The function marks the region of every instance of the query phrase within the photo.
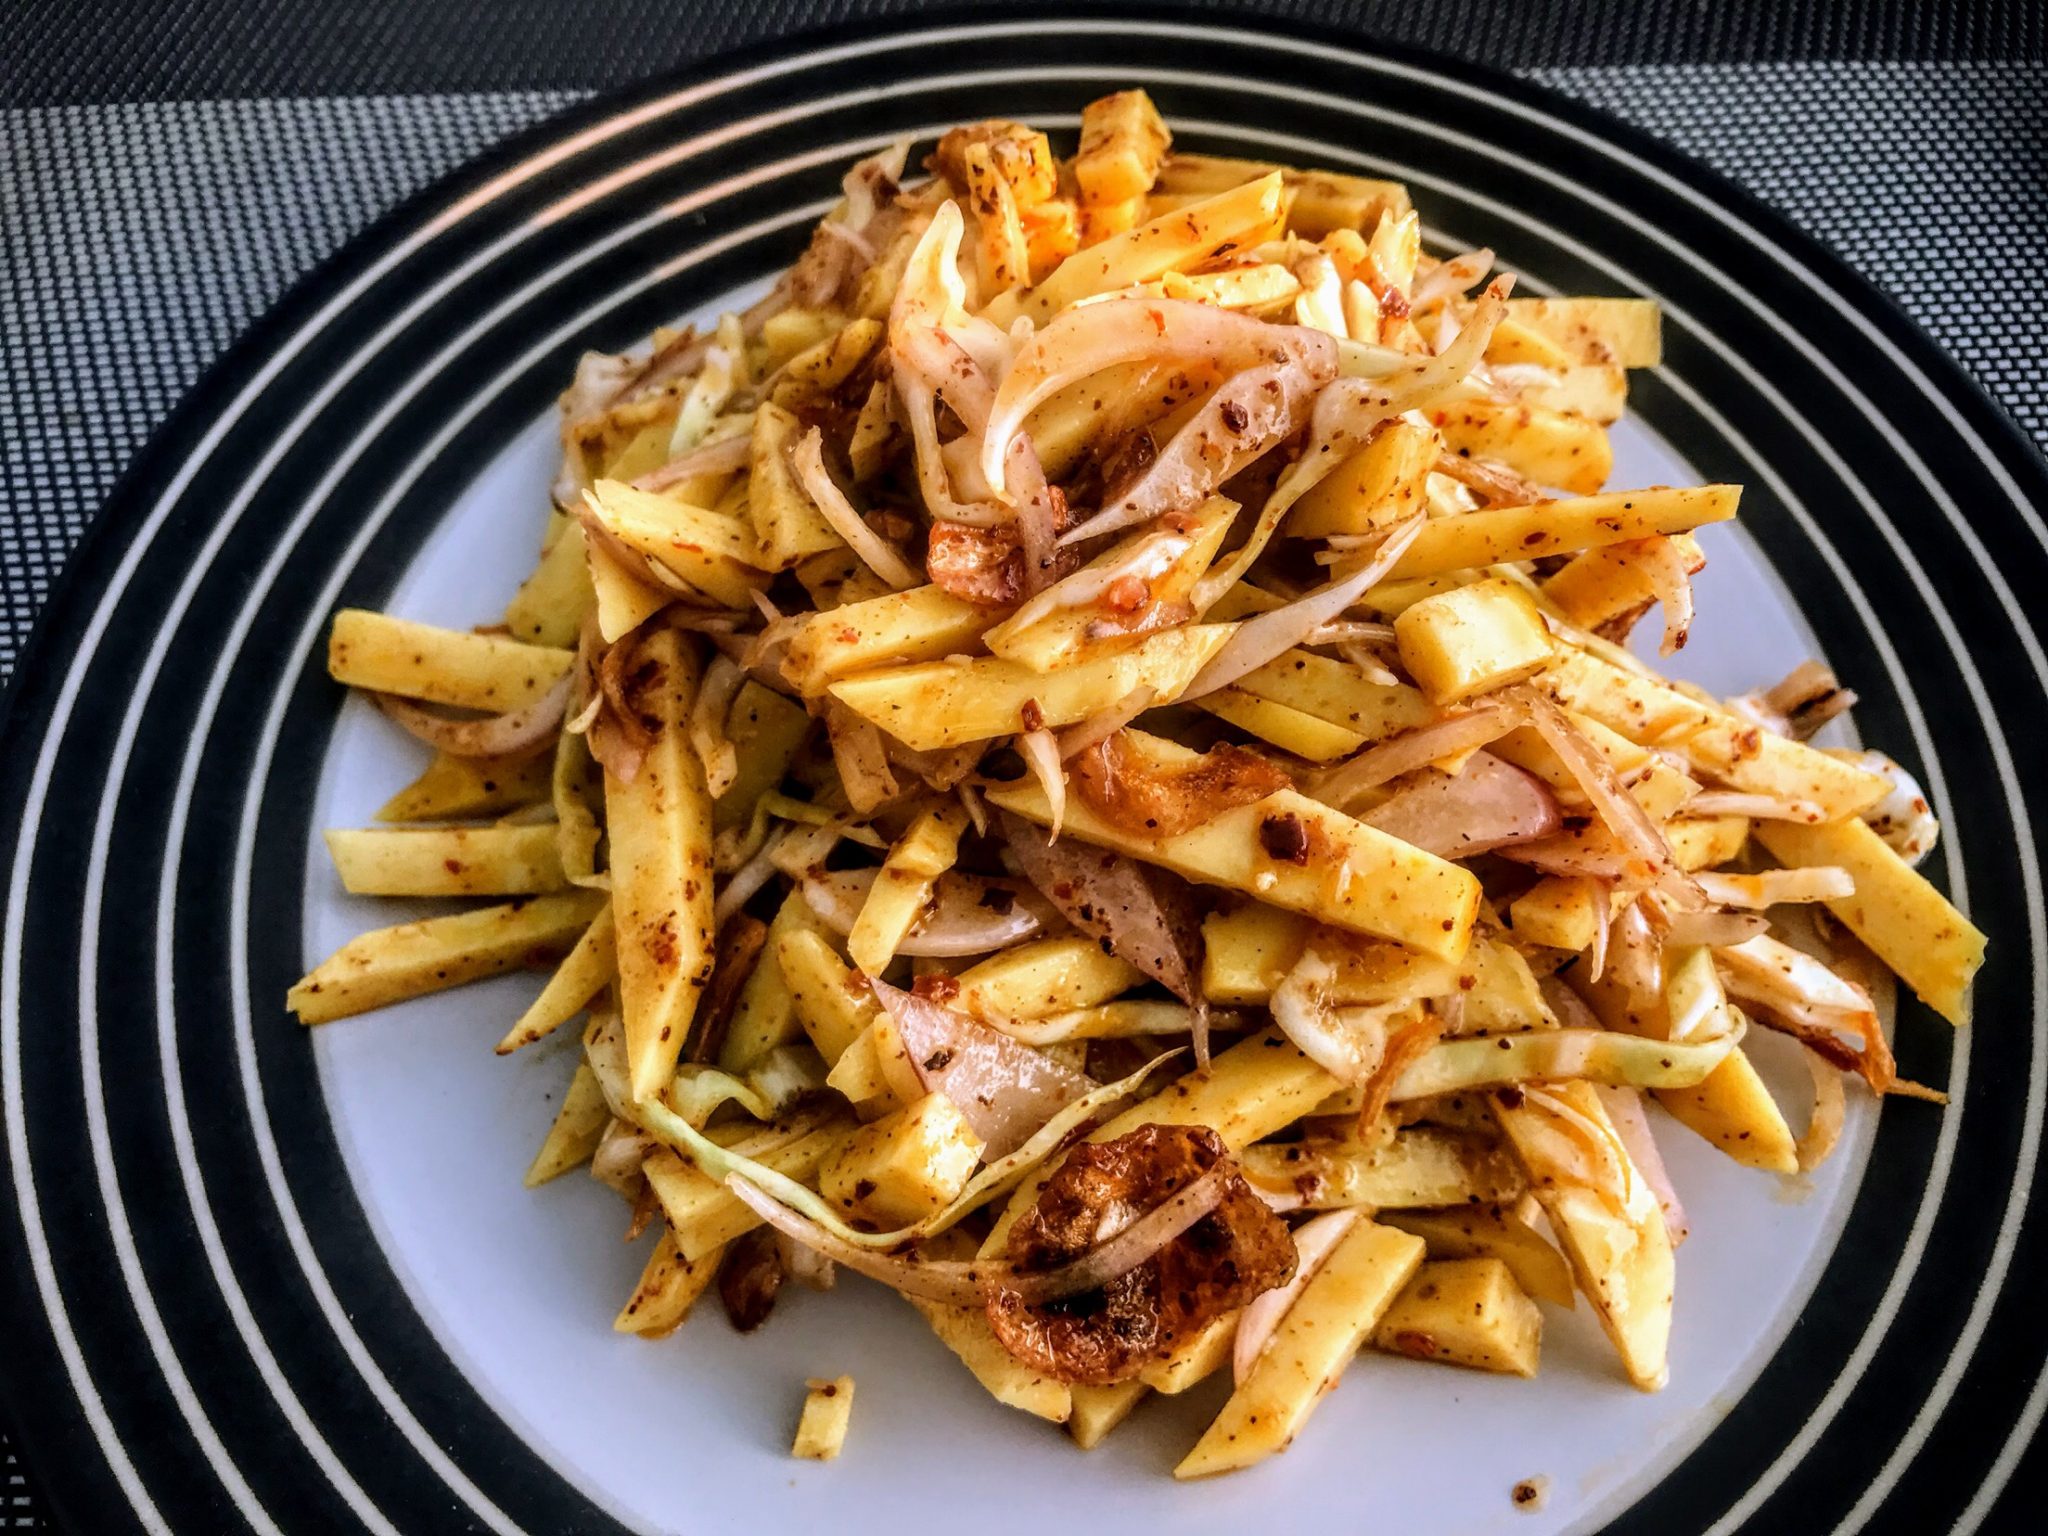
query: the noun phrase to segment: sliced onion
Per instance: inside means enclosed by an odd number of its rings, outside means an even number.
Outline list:
[[[1228,1192],[1228,1181],[1237,1175],[1236,1163],[1226,1159],[1218,1162],[1156,1207],[1123,1227],[1087,1253],[1055,1269],[1027,1273],[1013,1270],[995,1283],[1028,1306],[1039,1306],[1099,1289],[1145,1263],[1216,1208]]]
[[[1000,496],[1006,493],[1006,464],[1011,445],[1032,410],[1065,387],[1123,363],[1187,361],[1208,364],[1229,375],[1274,362],[1295,361],[1319,368],[1326,378],[1336,374],[1336,343],[1325,333],[1304,327],[1276,325],[1193,300],[1116,299],[1070,308],[1057,315],[1025,344],[999,387],[983,438],[981,460],[984,477]]]
[[[1542,491],[1530,481],[1499,464],[1452,453],[1440,453],[1435,464],[1435,470],[1480,493],[1489,503],[1517,506],[1529,506],[1545,500]]]
[[[1184,703],[1225,687],[1304,642],[1317,627],[1338,617],[1388,574],[1422,530],[1426,519],[1420,513],[1391,529],[1371,559],[1349,573],[1303,597],[1242,622],[1180,696]]]
[[[1853,691],[1843,687],[1833,672],[1821,662],[1805,660],[1769,689],[1728,700],[1730,708],[1778,733],[1796,740],[1807,740],[1824,725],[1854,706],[1857,697]]]
[[[1060,758],[1070,759],[1109,738],[1151,707],[1158,691],[1150,685],[1141,685],[1115,705],[1059,733],[1057,738]]]
[[[1301,643],[1307,647],[1329,646],[1354,648],[1361,643],[1388,644],[1395,640],[1395,632],[1392,625],[1381,622],[1347,619],[1337,619],[1316,626]]]
[[[866,523],[831,478],[822,459],[822,430],[813,426],[791,452],[791,463],[802,486],[821,516],[871,570],[898,591],[924,584],[924,579]]]
[[[706,475],[736,473],[748,466],[751,443],[751,432],[740,431],[696,446],[630,483],[637,489],[659,492],[690,479]]]
[[[1762,909],[1781,904],[1822,902],[1854,896],[1856,882],[1847,870],[1832,866],[1812,866],[1764,871],[1752,874],[1700,873],[1694,877],[1711,903],[1717,906]]]
[[[778,873],[777,855],[787,835],[786,829],[771,836],[762,847],[726,877],[718,892],[714,906],[714,927],[721,927]]]
[[[1309,417],[1317,391],[1335,376],[1334,359],[1312,363],[1291,360],[1250,369],[1226,381],[1178,431],[1133,484],[1097,514],[1066,534],[1060,542],[1070,544],[1196,507],[1248,465],[1293,435]]]
[[[1388,1022],[1413,1008],[1406,1000],[1368,1007],[1336,1007],[1331,1000],[1332,985],[1339,971],[1312,941],[1270,994],[1268,1006],[1275,1025],[1301,1051],[1341,1081],[1355,1086],[1368,1082],[1388,1060]]]
[[[1664,936],[1669,945],[1718,947],[1737,944],[1768,931],[1769,921],[1759,913],[1705,910],[1697,912],[1673,914],[1668,920]]]
[[[1663,611],[1664,629],[1659,655],[1669,657],[1685,646],[1695,614],[1691,578],[1686,558],[1676,543],[1666,536],[1639,540],[1629,546],[1626,558],[1640,570]]]
[[[1199,924],[1181,886],[1169,882],[1175,879],[1124,856],[1094,847],[1050,841],[1039,828],[1010,813],[1002,813],[1000,827],[1006,845],[1026,879],[1080,931],[1101,941],[1115,954],[1188,1004],[1198,1066],[1208,1059],[1208,1006],[1199,982],[1201,936]]]
[[[1187,552],[1193,542],[1190,534],[1172,529],[1159,529],[1129,540],[1057,582],[1019,607],[1003,624],[1004,633],[1017,633],[1058,613],[1098,606],[1112,585],[1131,577],[1149,584],[1168,572]]]
[[[1656,1198],[1673,1248],[1681,1245],[1690,1233],[1685,1213],[1658,1147],[1638,1089],[1596,1083],[1593,1087],[1631,1160]]]
[[[936,879],[931,909],[897,948],[897,953],[913,957],[956,957],[989,953],[1039,934],[1053,914],[1026,884],[949,872]],[[805,899],[824,926],[843,937],[850,932],[877,874],[874,868],[833,872],[807,872],[800,877]]]
[[[1685,812],[1692,817],[1744,816],[1756,820],[1790,821],[1817,825],[1829,819],[1825,808],[1811,801],[1750,792],[1707,789],[1699,792],[1686,802]]]
[[[724,794],[738,776],[738,753],[725,728],[734,698],[746,676],[734,661],[722,654],[714,657],[706,668],[688,721],[688,736],[703,765],[709,792],[714,799]]]
[[[903,792],[891,769],[883,734],[880,729],[836,700],[826,700],[824,717],[835,768],[852,808],[865,816]]]
[[[574,680],[572,672],[566,672],[543,695],[522,708],[486,718],[453,720],[412,701],[385,694],[372,695],[381,710],[410,734],[450,756],[469,758],[498,758],[520,760],[534,756],[548,745],[562,725]]]
[[[1938,842],[1940,827],[1917,780],[1893,759],[1881,752],[1867,751],[1832,751],[1828,754],[1887,780],[1892,787],[1883,799],[1860,814],[1862,819],[1909,865],[1918,865]]]
[[[1532,687],[1520,685],[1502,693],[1517,707],[1526,710],[1529,723],[1564,764],[1587,797],[1594,812],[1631,858],[1633,882],[1655,889],[1673,910],[1694,910],[1705,903],[1698,886],[1680,869],[1665,837],[1640,804],[1628,792],[1609,763],[1557,705]]]
[[[1313,795],[1335,808],[1344,810],[1356,797],[1391,780],[1434,763],[1489,745],[1524,723],[1519,712],[1490,703],[1398,734],[1319,774],[1310,781]]]
[[[1475,752],[1456,776],[1424,768],[1417,779],[1359,818],[1366,824],[1440,857],[1457,859],[1549,835],[1562,825],[1556,797],[1541,780],[1485,752]]]
[[[1233,1345],[1232,1368],[1234,1384],[1242,1385],[1268,1346],[1281,1320],[1333,1250],[1362,1216],[1356,1208],[1330,1211],[1316,1215],[1292,1233],[1297,1256],[1295,1273],[1286,1284],[1257,1296],[1241,1313]]]
[[[1066,802],[1066,777],[1057,741],[1051,730],[1042,727],[1018,734],[1015,745],[1045,794],[1049,810],[1050,837],[1057,840],[1063,825]]]
[[[740,1175],[732,1174],[725,1181],[727,1189],[769,1226],[835,1264],[878,1281],[907,1296],[961,1308],[977,1308],[982,1305],[981,1266],[970,1262],[914,1261],[856,1246],[779,1202]]]
[[[1415,279],[1409,297],[1411,313],[1462,293],[1483,278],[1493,265],[1496,254],[1489,248],[1478,248],[1446,259]]]
[[[1801,1051],[1813,1088],[1813,1104],[1808,1124],[1794,1146],[1800,1172],[1809,1172],[1825,1160],[1839,1140],[1846,1118],[1846,1095],[1841,1074],[1836,1065],[1809,1046],[1802,1045]]]
[[[1059,1112],[1097,1087],[1093,1080],[976,1019],[870,977],[874,991],[895,1026],[918,1077],[927,1091],[944,1093],[984,1143],[984,1159],[994,1162],[1024,1144]]]
[[[1600,981],[1605,973],[1611,945],[1614,921],[1612,885],[1606,879],[1596,879],[1594,894],[1594,910],[1595,920],[1594,937],[1589,949],[1590,979],[1594,982]]]
[[[1649,1008],[1662,993],[1664,981],[1663,940],[1649,924],[1643,901],[1630,902],[1611,923],[1609,960],[1613,974],[1637,1008]]]

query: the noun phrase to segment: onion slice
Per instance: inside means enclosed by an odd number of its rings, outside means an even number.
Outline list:
[[[381,710],[410,734],[452,757],[522,759],[535,755],[546,747],[563,723],[574,679],[568,671],[540,697],[522,708],[491,717],[475,719],[453,719],[430,710],[413,701],[386,694],[372,695]]]
[[[1227,377],[1269,363],[1298,362],[1330,378],[1336,374],[1336,344],[1328,334],[1305,327],[1272,324],[1207,304],[1186,300],[1133,298],[1109,299],[1061,311],[1024,345],[998,389],[982,439],[981,464],[985,479],[999,498],[1007,495],[1006,470],[1011,447],[1032,410],[1066,386],[1123,363],[1184,361],[1214,365]]]
[[[1317,775],[1310,782],[1310,792],[1325,803],[1342,811],[1361,794],[1400,776],[1442,760],[1489,745],[1524,723],[1520,712],[1494,704],[1487,704],[1396,735]]]
[[[1234,1160],[1220,1161],[1145,1214],[1133,1220],[1084,1255],[1054,1269],[1032,1272],[1012,1271],[994,1283],[1027,1306],[1039,1306],[1099,1289],[1143,1264],[1215,1209],[1227,1193],[1228,1181],[1238,1173]]]
[[[1025,883],[948,872],[937,877],[930,909],[898,946],[896,953],[912,957],[943,958],[985,954],[1037,935],[1054,915]],[[830,872],[805,872],[799,881],[808,906],[827,928],[842,937],[850,933],[878,873],[875,868]]]
[[[1693,876],[1709,900],[1716,906],[1762,909],[1781,904],[1822,902],[1854,896],[1856,882],[1847,870],[1833,866],[1810,866],[1745,874],[1703,872]]]
[[[1686,1216],[1659,1149],[1642,1102],[1640,1089],[1595,1083],[1594,1088],[1634,1166],[1656,1197],[1673,1248],[1682,1244],[1690,1232]]]
[[[1427,518],[1419,513],[1391,529],[1371,559],[1349,573],[1299,599],[1242,622],[1181,695],[1180,702],[1188,702],[1225,687],[1304,642],[1319,626],[1335,620],[1389,573],[1421,531]]]
[[[1504,698],[1527,713],[1528,722],[1562,761],[1590,802],[1592,809],[1629,855],[1633,883],[1656,890],[1670,908],[1683,911],[1694,910],[1706,904],[1698,885],[1680,869],[1667,840],[1640,804],[1629,794],[1611,765],[1553,701],[1526,684],[1502,691]]]
[[[875,1279],[904,1295],[955,1307],[976,1308],[982,1304],[981,1274],[984,1267],[971,1262],[915,1261],[854,1245],[778,1201],[736,1172],[725,1179],[727,1189],[767,1224],[800,1245],[843,1268]]]
[[[1330,1211],[1316,1215],[1292,1233],[1297,1255],[1295,1274],[1286,1284],[1257,1296],[1241,1313],[1233,1345],[1232,1370],[1234,1383],[1241,1386],[1269,1344],[1282,1318],[1332,1251],[1361,1217],[1356,1208]]]
[[[1208,1060],[1208,1004],[1199,984],[1201,928],[1185,889],[1177,879],[1122,855],[1094,847],[1054,843],[1039,828],[1006,811],[999,822],[1005,844],[1025,878],[1079,930],[1099,940],[1116,954],[1188,1004],[1198,1066]]]
[[[1366,824],[1441,857],[1457,859],[1539,838],[1559,831],[1563,820],[1555,797],[1541,779],[1480,750],[1454,775],[1423,768],[1418,778],[1359,818]]]
[[[1007,1155],[1032,1137],[1059,1112],[1097,1087],[1093,1080],[980,1021],[871,977],[873,991],[895,1026],[916,1073],[927,1091],[944,1093],[985,1144],[984,1156],[991,1161]]]
[[[1021,733],[1016,738],[1016,747],[1045,794],[1050,812],[1050,835],[1056,841],[1063,825],[1066,802],[1066,778],[1057,741],[1052,731],[1043,727]]]
[[[813,426],[791,451],[791,463],[803,488],[822,517],[866,565],[896,590],[906,590],[924,584],[921,576],[867,524],[831,478],[822,459],[822,430]]]

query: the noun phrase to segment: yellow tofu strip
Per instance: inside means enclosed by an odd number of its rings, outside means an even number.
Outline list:
[[[1243,1173],[1255,1189],[1307,1209],[1413,1209],[1506,1202],[1517,1198],[1525,1188],[1519,1170],[1488,1141],[1451,1131],[1418,1126],[1398,1133],[1382,1146],[1320,1138],[1301,1142],[1247,1147],[1242,1155]]]
[[[1625,1149],[1595,1089],[1588,1083],[1564,1082],[1526,1093],[1513,1107],[1494,1099],[1494,1113],[1520,1160],[1584,1292],[1618,1352],[1631,1381],[1643,1391],[1659,1390],[1666,1380],[1675,1266],[1670,1238],[1654,1192]],[[1602,1187],[1587,1177],[1589,1135],[1601,1149],[1593,1166],[1607,1165],[1613,1172]]]
[[[956,979],[960,989],[949,1006],[989,1023],[1041,1019],[1103,1004],[1148,979],[1141,970],[1118,957],[1104,952],[1096,941],[1076,933],[1017,944],[961,972]]]
[[[1759,822],[1754,833],[1772,855],[1790,868],[1830,864],[1847,870],[1856,884],[1853,895],[1826,902],[1828,909],[1847,926],[1933,1010],[1955,1026],[1970,1022],[1970,985],[1985,955],[1986,936],[1861,820],[1848,820],[1820,826]]]
[[[747,526],[740,519],[608,479],[585,494],[588,506],[603,527],[625,545],[659,564],[691,589],[724,606],[744,609],[751,605],[751,593],[765,583],[765,578],[749,563],[757,554]]]
[[[736,774],[714,805],[714,830],[721,831],[747,825],[761,796],[780,785],[810,729],[810,717],[800,705],[748,678],[735,696],[726,724],[726,735],[736,751]]]
[[[844,543],[803,490],[789,459],[790,452],[804,432],[801,422],[791,411],[773,402],[762,405],[755,415],[749,456],[748,510],[753,538],[749,559],[768,571],[786,570],[806,556],[837,549]]]
[[[1072,162],[1072,172],[1084,199],[1091,203],[1118,203],[1150,192],[1171,141],[1168,129],[1148,95],[1140,89],[1111,94],[1090,103],[1083,110],[1079,148]]]
[[[1604,363],[1626,368],[1655,367],[1661,362],[1661,310],[1656,300],[1627,298],[1554,297],[1550,298],[1511,298],[1508,302],[1508,318],[1544,336],[1582,363]]]
[[[1569,1310],[1576,1306],[1571,1270],[1560,1252],[1511,1206],[1481,1205],[1434,1211],[1388,1211],[1378,1219],[1425,1239],[1431,1259],[1495,1258],[1506,1265],[1523,1291],[1535,1299]]]
[[[1176,699],[1227,640],[1236,626],[1201,624],[1160,631],[1132,647],[1046,674],[997,656],[948,660],[882,669],[835,681],[828,691],[855,712],[915,750],[932,751],[1025,731],[1025,705],[1035,706],[1037,720],[1049,728],[1075,724],[1110,707],[1145,687],[1163,704]]]
[[[721,1254],[715,1251],[694,1263],[682,1257],[672,1234],[664,1229],[630,1297],[614,1320],[613,1330],[652,1339],[666,1336],[682,1323],[692,1307],[715,1278]]]
[[[953,867],[960,837],[969,824],[965,809],[955,799],[923,811],[887,855],[848,936],[848,952],[856,967],[869,976],[880,976],[898,948],[923,915],[938,877]]]
[[[933,661],[944,657],[982,651],[981,635],[996,615],[991,611],[953,596],[937,586],[923,586],[843,604],[805,619],[790,644],[783,666],[784,676],[807,697],[821,696],[834,681],[886,665]]]
[[[1141,1370],[1138,1379],[1141,1384],[1163,1395],[1177,1395],[1197,1385],[1230,1362],[1240,1315],[1236,1310],[1217,1317],[1177,1346],[1164,1358],[1148,1362]]]
[[[1289,195],[1288,229],[1314,241],[1339,228],[1369,232],[1383,213],[1397,220],[1410,211],[1407,189],[1398,182],[1339,173],[1283,167],[1260,161],[1177,153],[1165,159],[1154,189],[1154,205],[1214,194],[1278,172]]]
[[[687,723],[700,675],[695,651],[673,630],[661,630],[641,644],[635,671],[659,671],[643,683],[640,696],[651,702],[656,736],[631,784],[605,774],[605,800],[613,879],[612,903],[617,928],[619,992],[634,1100],[651,1097],[667,1086],[711,971],[713,944],[712,810],[702,765],[688,739]]]
[[[1430,408],[1425,413],[1454,455],[1497,461],[1537,485],[1558,487],[1583,496],[1601,491],[1612,469],[1612,448],[1603,426],[1582,416],[1568,415],[1523,401],[1508,403],[1469,397]]]
[[[828,1065],[836,1065],[879,1015],[880,1007],[866,981],[845,965],[815,925],[788,929],[774,940],[774,949],[795,1016]]]
[[[1000,294],[982,310],[983,317],[1006,330],[1021,315],[1041,324],[1077,300],[1151,281],[1174,269],[1192,267],[1225,249],[1244,250],[1262,243],[1280,232],[1285,211],[1281,176],[1276,172],[1191,204],[1090,245],[1064,260],[1041,284]]]
[[[968,1124],[958,1107],[942,1093],[926,1093],[904,1108],[869,1124],[853,1135],[819,1170],[819,1192],[854,1219],[873,1220],[883,1231],[909,1226],[950,1204],[961,1193],[980,1165],[985,1143]]]
[[[535,1188],[572,1169],[587,1164],[598,1145],[611,1115],[601,1087],[587,1061],[580,1061],[541,1146],[523,1178],[526,1187]]]
[[[1581,651],[1560,649],[1555,661],[1533,681],[1564,708],[1589,717],[1641,746],[1674,748],[1708,774],[1739,790],[1815,802],[1831,820],[1854,816],[1881,800],[1891,790],[1888,781],[1808,746],[1771,733],[1679,691]]]
[[[728,1073],[744,1073],[774,1049],[802,1038],[804,1032],[796,1014],[789,983],[784,974],[779,949],[783,936],[796,931],[816,932],[818,924],[800,891],[791,891],[771,921],[763,949],[742,987],[727,1025],[721,1048],[719,1066]]]
[[[601,893],[574,891],[412,922],[363,934],[324,961],[291,989],[286,1004],[304,1024],[321,1024],[516,969],[558,961],[571,947],[604,902]]]
[[[675,599],[675,593],[656,583],[643,557],[635,555],[640,569],[629,569],[608,549],[592,543],[587,549],[587,561],[595,596],[600,636],[608,644],[616,642]]]
[[[1668,535],[1735,518],[1741,489],[1730,484],[1688,488],[1661,487],[1593,495],[1516,507],[1491,508],[1430,521],[1396,562],[1389,579],[1403,580],[1584,550],[1656,535]]]
[[[1332,724],[1289,706],[1256,696],[1237,687],[1229,687],[1202,697],[1195,706],[1289,753],[1314,763],[1331,763],[1351,755],[1369,744],[1368,738],[1346,727]]]
[[[565,886],[554,825],[538,825],[387,830],[329,830],[322,834],[342,884],[350,894],[401,897],[507,896],[541,894]]]
[[[1076,799],[1070,799],[1064,821],[1065,835],[1158,864],[1197,882],[1241,890],[1271,905],[1310,914],[1332,925],[1406,944],[1438,959],[1458,960],[1468,945],[1481,889],[1471,872],[1382,833],[1294,791],[1284,789],[1257,802],[1225,810],[1190,831],[1154,841],[1139,829],[1116,826]],[[1268,819],[1291,818],[1301,823],[1310,853],[1306,864],[1273,857],[1262,846],[1259,828]],[[1043,825],[1051,825],[1050,805],[1035,781],[988,791],[989,801]],[[1177,744],[1130,730],[1125,734],[1142,753],[1165,765],[1192,760],[1197,755]]]
[[[982,1308],[955,1307],[918,1298],[908,1298],[936,1335],[997,1401],[1050,1422],[1072,1424],[1078,1405],[1077,1395],[1105,1389],[1077,1388],[1035,1372],[1006,1350],[996,1337]],[[955,1261],[973,1258],[974,1243],[955,1228],[919,1245],[920,1257],[934,1261]]]
[[[1542,1327],[1541,1313],[1503,1261],[1488,1257],[1428,1261],[1382,1316],[1370,1340],[1375,1349],[1413,1359],[1433,1361],[1528,1378],[1537,1375]]]
[[[855,1387],[853,1377],[841,1376],[831,1380],[812,1380],[807,1382],[807,1391],[791,1453],[797,1458],[824,1461],[836,1459],[842,1449],[849,1425]]]
[[[1540,585],[1543,595],[1566,619],[1584,629],[1595,629],[1613,619],[1639,610],[1657,599],[1644,563],[1611,545],[1582,552]],[[1670,535],[1673,545],[1690,572],[1704,568],[1705,558],[1692,534]]]
[[[1317,926],[1305,916],[1256,903],[1248,903],[1229,910],[1211,912],[1203,919],[1204,947],[1202,986],[1209,1001],[1229,1005],[1265,1006],[1278,983],[1296,963]],[[1446,995],[1461,984],[1460,967],[1394,944],[1347,940],[1323,946],[1335,969],[1329,983],[1329,1000],[1335,1006],[1362,1006]]]
[[[514,639],[531,644],[565,648],[574,648],[585,616],[596,601],[586,558],[584,532],[579,524],[569,523],[545,551],[538,565],[505,609],[505,624]]]
[[[507,1054],[546,1036],[581,1012],[616,973],[616,940],[612,910],[608,904],[601,909],[537,998],[495,1048],[497,1054]]]
[[[379,822],[435,821],[494,815],[545,801],[549,796],[551,756],[545,753],[513,762],[496,759],[461,758],[438,752],[419,778],[391,798],[375,814]]]
[[[1247,1467],[1286,1448],[1422,1264],[1425,1244],[1412,1235],[1362,1219],[1338,1242],[1282,1318],[1260,1359],[1192,1450],[1175,1468],[1176,1479],[1207,1476]]]
[[[1150,1390],[1142,1381],[1133,1380],[1106,1387],[1076,1385],[1071,1390],[1070,1415],[1066,1422],[1067,1432],[1081,1450],[1093,1450],[1133,1411]]]
[[[365,610],[346,609],[336,613],[330,635],[328,669],[334,680],[347,686],[461,708],[504,714],[536,702],[567,672],[574,655],[566,649],[528,645],[512,639],[444,629]]]
[[[642,1168],[685,1258],[695,1262],[730,1240],[758,1227],[761,1220],[720,1182],[715,1181],[665,1146],[650,1154]],[[833,1120],[763,1149],[745,1153],[767,1168],[801,1182],[811,1182],[826,1159],[835,1153],[854,1129],[850,1122]]]

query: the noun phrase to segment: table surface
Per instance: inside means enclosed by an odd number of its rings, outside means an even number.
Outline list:
[[[0,66],[0,670],[7,677],[65,559],[128,459],[232,338],[342,241],[411,192],[502,138],[590,93],[802,26],[930,10],[915,0],[763,0],[741,6],[672,0],[507,0],[482,24],[477,8],[394,1],[105,0],[94,8],[32,3],[12,19]],[[1601,0],[1184,0],[1185,12],[1312,19],[1513,69],[1644,128],[1729,175],[1827,243],[1898,301],[2048,451],[2048,366],[2037,328],[2048,303],[2048,7],[2031,0],[1984,0],[1962,8],[1864,0],[1808,5]],[[6,1452],[0,1529],[46,1530],[23,1472]],[[2013,1486],[2038,1486],[2039,1445]]]

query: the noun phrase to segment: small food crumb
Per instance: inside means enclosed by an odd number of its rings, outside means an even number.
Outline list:
[[[799,1458],[829,1461],[837,1457],[844,1442],[849,1422],[855,1387],[853,1377],[843,1376],[834,1379],[811,1379],[806,1382],[807,1392],[791,1452]]]
[[[1533,1513],[1541,1510],[1546,1500],[1549,1483],[1548,1476],[1538,1475],[1516,1483],[1511,1494],[1512,1501],[1518,1510]]]

